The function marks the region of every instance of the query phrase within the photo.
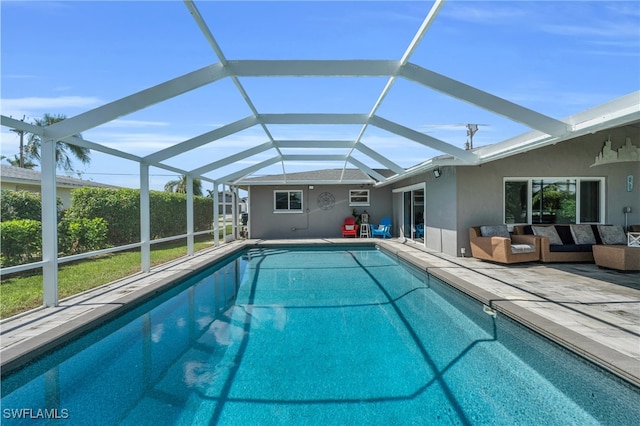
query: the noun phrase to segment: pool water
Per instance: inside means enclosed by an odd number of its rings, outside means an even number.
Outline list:
[[[44,417],[57,415],[66,424],[106,424],[159,425],[176,424],[289,425],[438,424],[634,424],[640,416],[640,390],[597,369],[568,352],[536,336],[501,315],[493,317],[482,311],[482,305],[434,278],[397,262],[380,250],[366,249],[334,250],[275,248],[253,249],[192,278],[153,301],[100,328],[2,381],[2,424],[34,424],[51,422]]]

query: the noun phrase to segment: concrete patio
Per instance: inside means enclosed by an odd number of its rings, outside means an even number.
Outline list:
[[[549,338],[567,347],[606,369],[640,387],[640,273],[623,273],[599,268],[593,264],[544,264],[534,263],[504,266],[469,258],[456,258],[442,253],[429,251],[412,242],[394,239],[390,240],[374,240],[386,251],[413,264],[479,300],[498,312],[517,320]],[[217,259],[247,247],[289,244],[347,245],[375,242],[369,239],[317,239],[313,240],[251,240],[237,241],[201,251],[190,258],[184,258],[152,269],[150,273],[139,273],[61,301],[59,307],[39,309],[1,321],[0,354],[3,375],[56,346],[91,328],[92,324],[120,315],[130,304],[149,299],[184,276],[200,269]]]

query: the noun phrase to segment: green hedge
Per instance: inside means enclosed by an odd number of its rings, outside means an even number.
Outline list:
[[[85,187],[74,190],[72,194],[72,206],[59,217],[58,229],[59,251],[62,256],[97,250],[108,247],[140,242],[140,190],[128,189],[96,188]],[[39,194],[30,193],[25,191],[2,191],[2,218],[0,260],[3,267],[35,261],[41,259],[41,207]],[[150,191],[150,200],[151,238],[154,239],[186,234],[186,195],[156,191]],[[206,197],[194,197],[194,228],[196,232],[211,229],[213,220],[213,201]]]
[[[108,223],[108,231],[107,238],[109,243],[116,246],[139,241],[139,218],[140,214],[139,205],[139,191],[132,189],[118,189],[85,187],[77,189],[72,192],[72,205],[66,212],[67,217],[73,219],[88,218],[86,219],[101,218]]]
[[[42,227],[40,221],[28,219],[4,221],[0,223],[0,263],[2,267],[12,266],[40,260],[42,249]],[[58,225],[58,254],[64,256],[107,248],[107,222],[100,218],[88,219],[73,219],[65,218]]]
[[[67,215],[71,218],[102,218],[108,223],[108,243],[112,245],[122,245],[140,241],[140,190],[130,189],[92,188],[86,187],[73,190],[71,207],[67,211]],[[186,195],[159,191],[150,191],[150,207],[151,235],[152,239],[162,238],[186,233]],[[194,197],[194,228],[196,232],[212,228],[213,216],[213,203],[211,199],[206,197]]]
[[[0,222],[0,262],[3,267],[36,261],[40,260],[42,239],[41,232],[41,222],[36,220],[28,219],[12,220]]]
[[[8,190],[2,190],[0,193],[0,217],[1,221],[28,219],[41,221],[41,198],[40,193],[31,192],[22,190],[18,191]],[[60,220],[63,213],[63,208],[61,200],[57,198],[57,208],[58,220]]]
[[[2,190],[0,197],[0,216],[2,221],[21,220],[19,219],[41,220],[41,199],[40,194],[26,191],[22,191]]]
[[[103,249],[108,247],[107,241],[108,227],[107,222],[101,218],[86,219],[88,218],[72,219],[65,217],[58,225],[58,238],[59,242],[58,249],[64,255],[69,255],[81,253]]]

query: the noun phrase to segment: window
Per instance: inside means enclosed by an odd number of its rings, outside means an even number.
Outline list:
[[[600,181],[596,180],[594,181],[582,180],[580,183],[580,222],[582,223],[591,222],[598,223],[601,221],[600,208],[599,210],[600,202]]]
[[[274,213],[302,213],[302,191],[298,190],[293,190],[291,191],[274,191]]]
[[[369,190],[349,190],[349,206],[370,206],[369,195]]]
[[[531,223],[551,224],[556,223],[601,223],[604,213],[604,207],[602,203],[605,178],[506,178],[504,182],[504,224]]]
[[[532,208],[531,223],[549,224],[560,223],[576,223],[576,179],[534,179],[532,182]]]
[[[504,223],[508,224],[523,223],[528,223],[527,217],[529,201],[528,192],[528,181],[505,181],[504,195],[505,211],[505,219]]]

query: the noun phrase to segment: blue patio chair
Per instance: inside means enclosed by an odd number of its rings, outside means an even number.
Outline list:
[[[371,235],[373,239],[377,236],[381,236],[384,239],[388,237],[391,238],[392,236],[390,232],[391,228],[391,218],[387,217],[381,219],[381,223],[377,226],[371,227]]]
[[[417,224],[415,228],[414,237],[417,238],[424,238],[424,224]]]

